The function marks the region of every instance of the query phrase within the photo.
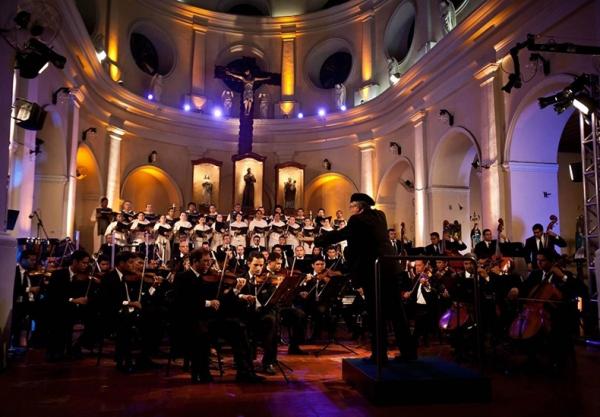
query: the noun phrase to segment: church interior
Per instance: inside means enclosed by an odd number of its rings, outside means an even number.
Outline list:
[[[8,175],[0,191],[0,396],[3,410],[18,415],[176,416],[215,410],[220,415],[302,416],[459,415],[598,416],[600,361],[598,290],[600,281],[594,265],[600,261],[600,0],[3,0],[0,16],[0,166]],[[173,281],[202,263],[203,252],[217,268],[217,299],[229,273],[233,278],[230,294],[237,301],[258,296],[265,283],[246,295],[240,280],[252,281],[258,256],[265,271],[278,262],[289,274],[274,286],[267,303],[288,289],[296,301],[263,315],[267,307],[259,302],[253,313],[263,323],[273,318],[276,360],[265,361],[270,348],[251,335],[254,322],[239,317],[200,320],[220,335],[210,349],[210,374],[192,367],[189,382],[189,356],[174,354],[176,320],[170,321],[172,311],[149,300],[157,292],[176,313],[187,294]],[[385,241],[400,265],[398,299],[386,305],[386,287],[351,285],[362,256],[353,251],[354,205],[364,203],[385,218]],[[122,356],[121,320],[111,330],[103,302],[110,290],[95,273],[112,274],[125,284],[126,304],[141,322],[133,325],[143,354],[152,336],[158,339],[145,369]],[[374,351],[379,339],[400,339],[399,320],[417,344],[418,361],[390,365]],[[336,288],[325,313],[296,304],[309,275],[328,277],[304,293],[317,298]],[[536,337],[508,337],[529,301],[540,316]],[[140,259],[139,300],[133,302],[119,262],[133,264]],[[84,293],[56,302],[60,269],[69,285],[85,274]],[[70,325],[66,358],[55,350],[56,322]],[[468,323],[450,331],[441,314],[465,307]],[[434,372],[421,378],[429,365],[453,367],[460,391]],[[264,359],[257,372],[243,367],[245,352]],[[78,334],[90,341],[72,356],[71,343]],[[147,320],[164,323],[159,335],[143,330]],[[98,315],[87,314],[94,293],[98,298]],[[460,279],[477,282],[464,296]],[[351,280],[334,286],[331,271]],[[545,285],[555,292],[543,300],[538,289]],[[298,345],[295,341],[298,319],[305,325]],[[328,336],[324,342],[314,335],[323,325]],[[531,290],[527,283],[539,272],[540,283]],[[365,372],[361,360],[372,358],[375,364]],[[220,311],[205,297],[200,307]],[[247,350],[236,336],[249,333]],[[146,271],[153,270],[153,283],[144,284]],[[389,349],[407,356],[400,342]],[[66,311],[77,311],[78,319],[65,319]],[[419,393],[410,394],[413,373]],[[376,255],[366,267],[372,273]]]

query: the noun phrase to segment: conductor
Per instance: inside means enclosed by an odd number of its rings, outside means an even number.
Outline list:
[[[380,256],[393,254],[391,244],[388,238],[386,215],[381,211],[371,207],[375,205],[374,200],[366,194],[356,193],[351,196],[349,208],[351,215],[345,228],[329,232],[316,238],[314,245],[324,247],[344,240],[348,243],[345,256],[349,263],[348,267],[353,284],[357,290],[363,288],[367,304],[372,353],[369,359],[374,362],[377,350],[377,343],[381,343],[381,353],[383,362],[387,361],[387,343],[376,340],[375,303],[375,260]],[[396,341],[401,353],[396,360],[416,360],[416,345],[410,333],[407,320],[399,297],[398,282],[399,278],[398,263],[393,261],[392,265],[383,264],[381,281],[383,314],[384,320],[392,320]]]

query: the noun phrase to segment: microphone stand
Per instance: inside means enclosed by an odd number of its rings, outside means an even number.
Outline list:
[[[37,222],[37,239],[41,238],[40,237],[40,229],[41,229],[45,237],[45,239],[49,240],[49,236],[46,230],[42,220],[37,211],[33,211],[32,215],[29,217],[31,218],[35,217]]]

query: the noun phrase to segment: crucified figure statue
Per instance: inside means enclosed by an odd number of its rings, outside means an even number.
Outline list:
[[[272,77],[257,77],[253,76],[250,70],[246,69],[242,75],[236,74],[226,69],[225,73],[229,76],[239,80],[244,84],[242,98],[244,106],[244,112],[247,117],[250,113],[254,99],[254,86],[255,82],[268,80]]]

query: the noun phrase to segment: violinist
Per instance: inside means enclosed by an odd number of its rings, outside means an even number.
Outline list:
[[[410,291],[404,291],[401,296],[408,304],[408,306],[415,323],[414,328],[414,336],[418,342],[421,337],[425,346],[429,346],[429,339],[437,316],[438,304],[438,291],[436,286],[432,282],[432,273],[425,261],[419,259],[414,262],[414,275],[412,287]]]
[[[155,344],[158,337],[155,331],[155,324],[158,319],[159,311],[158,307],[161,303],[160,297],[157,293],[154,280],[150,282],[144,282],[144,260],[139,253],[122,252],[117,256],[115,269],[106,275],[103,280],[101,289],[103,314],[103,322],[108,331],[116,331],[116,337],[115,356],[117,367],[122,372],[129,373],[141,369],[150,369],[158,366],[150,360],[150,354],[156,348]],[[132,355],[133,343],[135,339],[140,339],[140,351],[134,364]]]
[[[238,245],[236,248],[236,252],[234,258],[231,262],[228,269],[232,271],[236,274],[243,275],[247,272],[248,268],[246,260],[245,249],[244,245]]]
[[[35,297],[40,291],[40,286],[34,286],[29,276],[37,268],[37,257],[36,253],[30,250],[24,250],[20,255],[19,262],[16,268],[13,292],[13,299],[12,322],[11,330],[12,336],[12,345],[15,347],[27,347],[27,338],[30,325],[30,319],[35,301]]]
[[[306,255],[304,247],[301,245],[295,247],[294,251],[295,259],[295,269],[297,269],[304,273],[308,273],[312,271],[312,262],[310,256]]]
[[[281,273],[282,259],[281,255],[273,252],[269,254],[266,267],[263,272],[264,258],[256,253],[251,253],[248,259],[248,272],[244,276],[247,282],[240,292],[240,297],[244,297],[248,303],[248,309],[244,318],[255,341],[260,340],[263,351],[262,366],[262,372],[268,375],[275,375],[274,365],[277,361],[278,329],[278,318],[276,308],[268,303],[282,277]]]
[[[327,269],[331,269],[333,271],[337,271],[342,272],[345,268],[345,261],[338,252],[335,246],[329,246],[326,251],[325,262]]]
[[[99,255],[96,261],[97,265],[95,274],[96,278],[100,279],[101,280],[104,276],[110,272],[111,268],[110,263],[110,258],[106,255],[103,254]]]
[[[47,350],[47,360],[52,361],[63,359],[66,355],[71,356],[81,354],[77,349],[73,350],[73,327],[77,319],[82,319],[83,311],[88,303],[89,290],[93,281],[89,274],[90,256],[87,252],[79,250],[73,253],[71,257],[71,266],[55,271],[50,278],[47,295],[48,296],[49,330]]]
[[[261,245],[261,237],[258,235],[254,235],[249,246],[245,248],[245,255],[247,259],[249,255],[252,252],[256,252],[261,253],[266,250],[266,247]]]
[[[235,246],[231,244],[231,237],[228,235],[223,235],[223,244],[216,249],[215,254],[216,258],[219,262],[223,262],[228,252],[230,257],[236,252]]]

